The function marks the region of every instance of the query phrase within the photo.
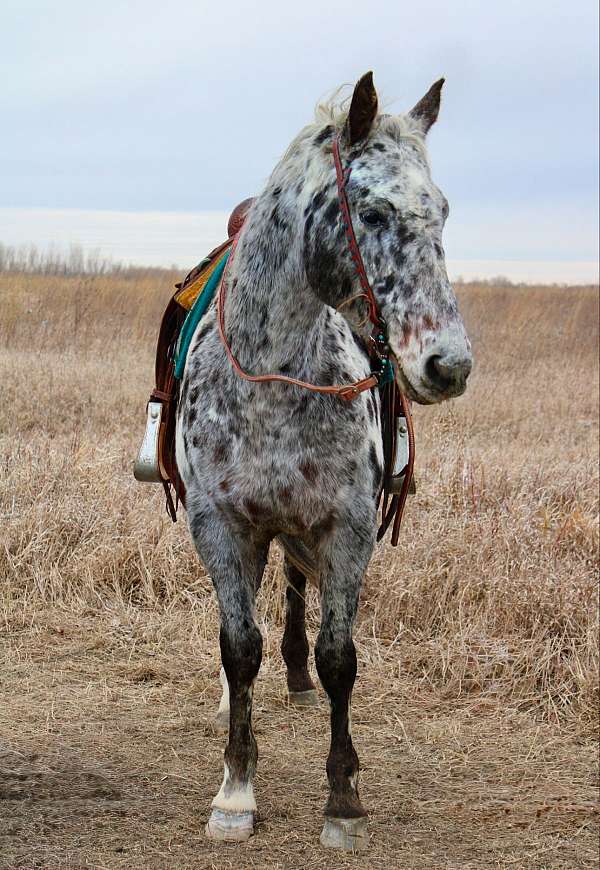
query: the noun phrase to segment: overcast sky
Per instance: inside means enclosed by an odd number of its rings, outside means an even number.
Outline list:
[[[0,208],[30,208],[176,212],[223,211],[260,188],[288,142],[311,117],[315,102],[334,87],[372,69],[382,102],[391,112],[409,109],[441,74],[447,77],[440,120],[429,136],[434,176],[452,203],[446,239],[449,256],[459,260],[595,260],[597,256],[598,132],[598,21],[596,0],[472,2],[373,0],[363,3],[306,0],[302,3],[183,0],[108,0],[90,4],[72,0],[3,0],[0,15],[0,66],[3,95],[0,176]]]

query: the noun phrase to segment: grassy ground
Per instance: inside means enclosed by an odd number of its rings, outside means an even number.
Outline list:
[[[328,732],[326,705],[301,713],[287,707],[279,643],[283,605],[280,555],[274,551],[261,593],[259,614],[265,639],[265,657],[257,686],[255,723],[260,754],[257,791],[261,818],[256,837],[243,846],[213,846],[202,837],[210,800],[220,784],[223,740],[210,726],[219,697],[217,616],[209,582],[196,560],[183,520],[173,527],[163,512],[159,490],[134,483],[130,467],[143,430],[143,410],[151,384],[154,335],[172,275],[139,273],[89,278],[0,274],[0,369],[4,387],[0,416],[0,659],[0,868],[332,868],[589,868],[598,866],[596,718],[598,701],[597,520],[597,288],[463,287],[459,293],[477,358],[468,395],[441,408],[416,409],[418,492],[409,505],[398,550],[378,549],[366,579],[356,636],[360,661],[352,728],[362,764],[362,797],[371,814],[372,851],[366,856],[333,856],[318,845],[326,783],[324,769]],[[312,635],[318,626],[318,602],[311,591],[307,607]]]

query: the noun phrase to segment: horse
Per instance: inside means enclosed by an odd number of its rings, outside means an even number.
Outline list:
[[[254,833],[257,746],[251,724],[253,688],[261,664],[262,638],[254,617],[254,603],[273,540],[283,546],[286,583],[286,619],[282,645],[290,701],[302,705],[318,701],[309,672],[304,599],[307,576],[320,590],[321,622],[314,650],[317,674],[329,700],[331,739],[326,766],[329,788],[320,843],[331,848],[358,849],[368,845],[367,818],[358,790],[359,761],[351,737],[351,696],[358,666],[352,635],[362,579],[376,542],[378,496],[382,489],[383,457],[379,396],[369,351],[369,304],[385,327],[396,384],[407,399],[426,406],[463,394],[472,364],[470,345],[446,269],[441,237],[449,203],[431,178],[425,136],[438,117],[443,78],[407,114],[382,114],[371,72],[359,79],[348,103],[318,105],[315,119],[294,138],[249,209],[223,276],[219,298],[200,321],[191,344],[181,385],[176,424],[176,460],[185,488],[189,528],[197,553],[212,581],[219,604],[222,698],[217,717],[228,729],[223,782],[214,800],[205,833],[215,840],[244,841]],[[352,225],[358,254],[348,248],[348,220]],[[348,212],[346,221],[341,206],[340,170]]]

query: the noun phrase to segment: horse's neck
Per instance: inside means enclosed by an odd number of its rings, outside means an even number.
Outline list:
[[[289,375],[307,377],[322,365],[323,340],[327,322],[327,308],[311,291],[304,276],[300,261],[301,252],[291,230],[284,231],[272,222],[260,220],[260,213],[251,217],[240,238],[227,281],[228,286],[225,310],[225,328],[233,352],[242,366],[256,374],[282,372]]]

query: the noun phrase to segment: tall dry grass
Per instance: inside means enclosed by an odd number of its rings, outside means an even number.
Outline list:
[[[597,522],[598,500],[598,292],[596,287],[499,287],[471,284],[459,288],[460,301],[473,343],[476,365],[466,397],[438,408],[416,409],[418,494],[409,503],[398,549],[378,548],[366,578],[356,636],[362,658],[385,657],[415,679],[416,691],[436,697],[513,706],[583,734],[593,726],[598,696]],[[3,387],[0,420],[2,539],[0,549],[0,604],[6,626],[25,625],[32,610],[53,606],[71,613],[115,605],[195,613],[198,631],[215,632],[217,616],[209,582],[201,570],[182,521],[173,527],[163,511],[160,489],[134,483],[130,469],[144,426],[144,408],[152,383],[154,339],[175,276],[166,272],[134,272],[123,275],[69,276],[0,274],[0,361]],[[280,556],[274,552],[261,592],[260,613],[266,632],[281,624],[283,595]],[[312,630],[318,622],[318,602],[311,591],[308,616]]]

